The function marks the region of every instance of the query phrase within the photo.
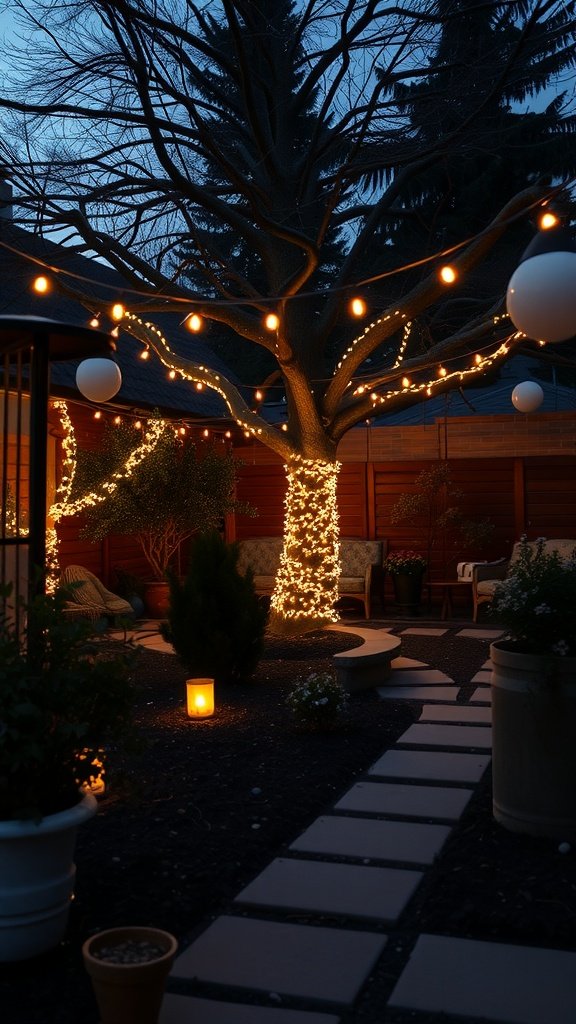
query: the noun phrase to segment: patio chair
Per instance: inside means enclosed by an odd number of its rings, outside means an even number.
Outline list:
[[[113,622],[119,618],[134,618],[134,611],[129,602],[106,589],[99,579],[85,568],[81,566],[71,565],[63,570],[60,577],[60,585],[69,589],[65,610],[70,614],[74,614],[88,618],[95,622],[102,617]]]

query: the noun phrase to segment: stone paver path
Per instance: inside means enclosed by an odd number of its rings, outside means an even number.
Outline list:
[[[166,994],[159,1024],[333,1024],[339,1024],[338,1007],[351,1007],[387,943],[381,928],[395,927],[430,863],[435,860],[490,762],[490,661],[474,677],[477,688],[468,704],[457,704],[459,688],[443,673],[411,658],[394,658],[390,682],[376,690],[383,700],[418,700],[422,705],[420,718],[335,804],[332,812],[320,816],[253,880],[237,895],[230,912],[217,916],[177,958],[171,975],[180,991]],[[444,1013],[463,1024],[471,1017],[506,1024],[576,1024],[576,954],[421,934],[404,964],[388,1003],[390,1008],[425,1014]],[[411,627],[400,632],[430,637],[433,663],[433,638],[446,634],[446,628]],[[490,642],[501,630],[461,629],[456,635]],[[337,628],[368,638],[379,632],[344,624]],[[290,923],[285,917],[290,914],[312,915],[311,923]],[[146,645],[166,651],[163,641],[146,638]]]

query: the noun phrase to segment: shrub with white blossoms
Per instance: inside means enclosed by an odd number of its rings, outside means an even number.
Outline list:
[[[563,656],[576,655],[576,547],[569,558],[562,557],[556,552],[544,552],[544,541],[538,541],[535,547],[528,544],[523,536],[518,559],[506,579],[497,585],[490,613],[507,631],[519,650],[527,653]]]
[[[332,673],[313,673],[304,679],[299,679],[287,698],[287,703],[299,725],[317,729],[332,727],[347,708],[347,694]]]

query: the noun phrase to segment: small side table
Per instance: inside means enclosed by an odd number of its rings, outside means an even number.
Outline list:
[[[471,593],[472,580],[452,579],[454,580],[444,580],[429,582],[424,585],[428,588],[429,596],[431,598],[435,590],[440,592],[442,599],[441,620],[451,619],[453,610],[452,598],[455,591],[460,591],[466,587]]]

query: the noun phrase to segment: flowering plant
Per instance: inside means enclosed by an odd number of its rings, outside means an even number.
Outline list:
[[[299,724],[311,728],[319,729],[333,726],[341,714],[347,709],[347,695],[332,673],[312,673],[307,678],[298,680],[294,688],[287,697],[287,703]]]
[[[427,567],[427,562],[423,555],[413,550],[405,549],[390,553],[384,561],[384,569],[393,574],[421,574]]]
[[[559,656],[576,655],[576,547],[568,559],[561,557],[557,551],[545,552],[543,540],[531,545],[522,537],[518,558],[506,579],[497,585],[490,612],[508,631],[511,639],[522,652],[538,654],[551,654]]]

